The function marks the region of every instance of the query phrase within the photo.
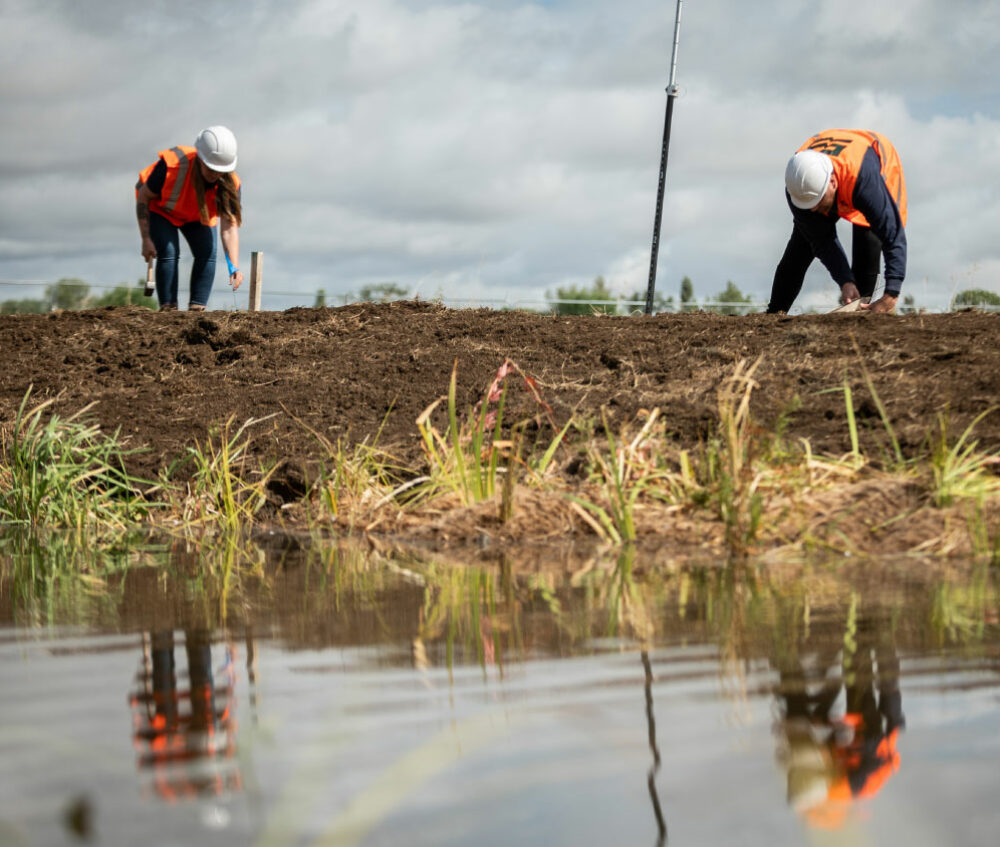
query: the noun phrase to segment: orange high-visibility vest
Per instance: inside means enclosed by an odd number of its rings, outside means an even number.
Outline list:
[[[838,210],[841,216],[853,224],[870,226],[863,214],[854,208],[852,198],[859,170],[865,154],[869,148],[874,148],[881,164],[881,175],[899,211],[902,223],[906,226],[907,214],[906,190],[902,167],[897,151],[884,135],[866,130],[828,129],[817,134],[800,146],[799,151],[814,150],[825,154],[831,158],[838,183],[837,196]]]
[[[158,152],[165,163],[168,171],[159,197],[150,200],[150,210],[163,216],[176,226],[181,226],[186,223],[202,221],[195,189],[192,181],[189,177],[192,169],[198,166],[196,148],[189,146],[178,146]],[[215,191],[206,190],[205,199],[209,217],[208,226],[215,226],[218,222]],[[140,172],[136,192],[148,179],[157,163],[155,162]],[[236,173],[232,173],[236,189],[240,188],[240,180]]]

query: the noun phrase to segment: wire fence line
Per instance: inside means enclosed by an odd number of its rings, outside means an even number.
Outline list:
[[[477,298],[433,297],[425,300],[458,309],[487,308],[497,310],[522,310],[556,314],[562,306],[596,313],[619,315],[631,315],[644,312],[645,300],[621,299],[591,300],[529,297]],[[353,294],[326,294],[323,290],[303,291],[264,291],[261,295],[263,310],[276,311],[298,307],[310,307],[318,305],[341,306],[364,301]],[[754,300],[739,302],[704,299],[685,303],[670,301],[657,307],[654,311],[659,314],[705,311],[742,315],[765,312],[767,304]],[[0,280],[0,309],[6,301],[24,299],[49,300],[50,308],[57,308],[48,293],[56,286],[50,280]],[[210,309],[234,311],[245,309],[248,301],[245,290],[235,293],[222,286],[214,291],[209,304]],[[143,286],[123,283],[117,285],[81,283],[61,283],[67,287],[86,288],[88,292],[110,292],[125,288],[138,294]],[[903,306],[899,312],[946,313],[971,308],[967,306],[952,304],[946,307]],[[1000,306],[985,304],[973,307],[983,311],[1000,312]],[[835,307],[835,302],[815,307],[828,310]],[[27,289],[34,289],[34,297],[24,296]],[[407,297],[394,297],[388,299],[403,300]],[[374,302],[388,302],[377,298]]]
[[[619,299],[594,299],[590,300],[550,298],[474,298],[432,297],[424,301],[445,305],[452,308],[488,308],[498,310],[525,310],[557,313],[562,305],[596,313],[626,315],[644,312],[645,300]],[[282,310],[286,308],[319,305],[340,306],[363,301],[354,294],[328,294],[322,291],[265,291],[261,292],[262,305],[267,310]],[[36,280],[0,280],[0,307],[6,300],[27,299],[49,300],[52,308],[56,305],[51,299],[52,282]],[[737,314],[743,314],[764,311],[766,304],[755,302],[729,302],[706,299],[697,303],[677,304],[668,303],[656,309],[657,313],[678,312],[691,312],[701,310],[725,310]],[[214,289],[210,302],[210,308],[232,310],[245,309],[246,299],[243,292],[234,293],[223,287]],[[142,286],[77,283],[61,283],[68,288],[86,288],[87,292],[109,292],[127,288],[132,291],[139,291]],[[11,297],[4,291],[7,287],[24,290],[33,289],[34,299],[21,293]],[[392,300],[408,299],[393,296]],[[385,302],[379,298],[374,302]]]
[[[600,312],[627,314],[645,310],[645,300],[635,300],[623,298],[590,300],[549,298],[471,298],[433,297],[425,300],[457,308],[523,309],[553,311],[559,306],[573,306]],[[310,291],[261,291],[262,301],[280,301],[292,305],[315,305],[321,301],[326,305],[345,305],[363,301],[354,294],[327,294],[322,289]],[[705,299],[697,303],[673,305],[669,303],[656,310],[660,312],[679,312],[726,308],[745,313],[765,310],[766,305],[752,301],[739,303]],[[11,298],[4,288],[33,289],[37,299],[42,299],[57,285],[50,281],[21,279],[17,280],[0,280],[0,303]],[[84,288],[88,291],[109,292],[127,288],[134,291],[143,286],[120,283],[116,285],[60,281],[65,288]],[[230,292],[224,287],[213,290],[212,305],[222,307],[221,303],[229,300],[238,301],[244,294]],[[235,302],[229,308],[242,308]],[[393,296],[393,300],[407,298]]]

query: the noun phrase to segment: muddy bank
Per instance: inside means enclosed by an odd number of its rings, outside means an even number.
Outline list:
[[[135,307],[0,318],[0,421],[8,438],[17,409],[30,385],[35,400],[57,398],[53,408],[66,415],[93,403],[90,415],[107,430],[120,429],[130,446],[144,449],[128,459],[132,472],[153,480],[222,421],[256,419],[252,449],[261,460],[280,463],[270,487],[276,505],[296,499],[332,444],[374,441],[416,473],[424,462],[415,420],[426,407],[447,392],[452,365],[457,363],[459,409],[467,409],[479,400],[501,365],[509,359],[536,382],[538,398],[518,379],[512,380],[506,420],[538,419],[529,432],[544,443],[569,416],[600,422],[603,414],[616,427],[645,410],[660,408],[668,437],[681,446],[693,446],[710,434],[717,420],[717,388],[741,359],[762,359],[752,400],[753,422],[762,430],[781,428],[788,439],[807,439],[815,453],[838,455],[850,448],[842,384],[849,380],[865,453],[876,457],[886,446],[886,430],[864,374],[867,368],[904,455],[919,454],[944,411],[955,435],[1000,398],[1000,315],[971,312],[893,317],[862,315],[729,317],[699,313],[648,317],[554,316],[484,310],[450,310],[426,303],[404,302],[276,312],[153,313]],[[983,449],[1000,450],[1000,413],[980,421],[975,432]]]

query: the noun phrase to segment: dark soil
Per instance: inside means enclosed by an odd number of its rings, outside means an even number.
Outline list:
[[[740,359],[762,359],[752,406],[755,424],[769,431],[783,424],[787,437],[808,439],[816,453],[840,454],[850,449],[842,387],[846,374],[868,451],[883,449],[886,431],[862,370],[867,368],[905,454],[916,455],[947,409],[950,431],[956,437],[977,415],[1000,401],[1000,315],[971,312],[937,315],[720,316],[700,313],[649,317],[561,317],[483,310],[449,310],[428,303],[403,302],[274,312],[155,313],[133,307],[0,318],[0,425],[7,440],[20,403],[31,386],[33,402],[57,397],[54,409],[65,416],[93,403],[90,415],[108,431],[120,428],[131,446],[147,448],[130,459],[131,470],[151,480],[227,419],[269,418],[253,427],[255,453],[282,464],[270,487],[278,501],[302,495],[304,480],[326,453],[317,435],[331,442],[374,441],[416,471],[423,462],[415,418],[447,390],[453,364],[457,362],[459,409],[469,409],[481,396],[507,358],[535,380],[557,426],[574,413],[600,423],[602,412],[615,425],[658,406],[679,445],[693,445],[710,434],[717,418],[716,389]],[[538,415],[542,408],[517,378],[510,381],[508,421]],[[991,414],[976,427],[981,448],[1000,449],[1000,414]],[[551,422],[540,414],[537,437],[549,441]]]

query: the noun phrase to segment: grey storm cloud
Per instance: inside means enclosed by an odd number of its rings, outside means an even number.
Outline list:
[[[429,296],[535,300],[559,285],[585,283],[602,273],[617,292],[631,292],[645,286],[675,4],[649,0],[547,2],[408,0],[184,0],[137,4],[120,0],[0,0],[0,299],[21,295],[2,286],[3,280],[79,277],[109,285],[137,276],[139,246],[131,195],[136,175],[165,146],[190,142],[204,125],[224,122],[239,137],[245,208],[242,249],[265,251],[271,291],[347,293],[373,281],[396,281]],[[995,45],[1000,37],[1000,8],[993,2],[763,0],[753,3],[694,0],[685,4],[660,262],[660,286],[672,294],[683,275],[693,278],[699,297],[721,290],[729,278],[762,301],[791,224],[780,185],[784,161],[805,137],[827,126],[869,126],[889,134],[902,154],[910,192],[910,265],[907,288],[930,305],[945,304],[955,286],[996,287],[1000,256],[994,233],[1000,160]],[[830,281],[812,270],[808,295],[833,300]]]

